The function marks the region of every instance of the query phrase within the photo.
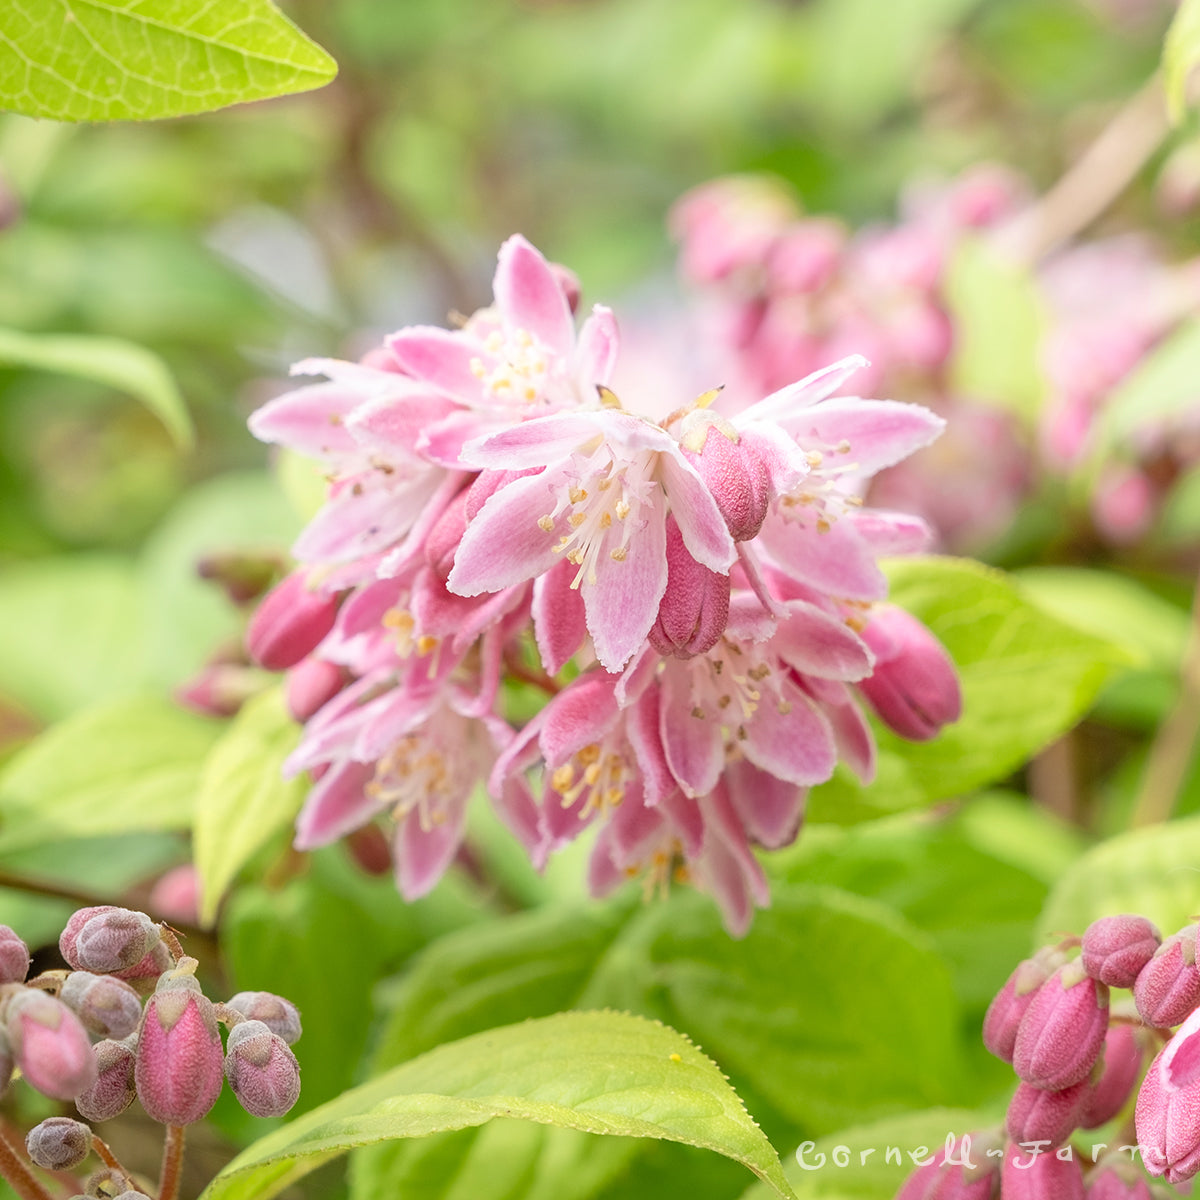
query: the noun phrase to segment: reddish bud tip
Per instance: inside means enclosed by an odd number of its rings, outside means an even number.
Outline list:
[[[1015,1143],[1047,1142],[1052,1146],[1057,1146],[1066,1141],[1079,1123],[1079,1118],[1093,1089],[1090,1080],[1085,1079],[1067,1088],[1056,1091],[1044,1090],[1022,1081],[1010,1103],[1006,1116],[1006,1131]]]
[[[228,1052],[224,1062],[224,1073],[241,1106],[252,1115],[263,1117],[282,1116],[293,1107],[299,1097],[300,1083],[298,1062],[284,1039],[271,1031],[262,1021],[248,1020],[233,1027],[228,1034]]]
[[[687,549],[674,516],[669,515],[666,524],[667,585],[656,620],[648,635],[650,643],[661,655],[687,658],[701,654],[712,648],[720,638],[728,622],[730,594],[730,581],[727,575],[720,575],[695,560]]]
[[[1001,1177],[1001,1195],[1004,1200],[1085,1200],[1086,1191],[1080,1163],[1073,1155],[1069,1158],[1059,1158],[1056,1154],[1045,1152],[1044,1146],[1036,1155],[1017,1145],[1010,1144],[1005,1153]]]
[[[306,572],[298,571],[287,577],[265,596],[252,617],[246,636],[247,651],[258,664],[271,670],[284,670],[295,665],[315,649],[333,627],[338,609],[338,597],[311,590],[306,582]]]
[[[682,447],[683,454],[696,469],[716,503],[732,538],[736,541],[748,540],[757,536],[766,517],[772,494],[770,473],[761,453],[742,438],[734,428],[717,415],[707,412],[698,412],[695,419],[685,429]]]
[[[983,1043],[991,1053],[1005,1062],[1011,1063],[1019,1025],[1036,992],[1064,960],[1062,953],[1050,948],[1043,948],[1034,957],[1019,964],[990,1005],[985,1015],[983,1026]]]
[[[60,950],[67,962],[75,969],[100,973],[114,973],[137,965],[161,939],[158,927],[146,914],[112,906],[100,906],[79,910],[71,916],[60,938]]]
[[[224,1006],[249,1020],[264,1023],[271,1032],[281,1037],[290,1045],[299,1040],[302,1031],[300,1015],[294,1004],[284,998],[265,991],[246,991],[237,993]]]
[[[39,1123],[31,1129],[26,1138],[26,1148],[30,1158],[36,1165],[52,1171],[73,1169],[86,1159],[91,1150],[92,1134],[87,1125],[68,1117],[53,1117]]]
[[[1170,1028],[1184,1021],[1200,1002],[1200,972],[1196,965],[1196,928],[1192,926],[1168,937],[1138,974],[1133,986],[1134,999],[1139,1014],[1147,1024],[1161,1028]]]
[[[1094,978],[1112,987],[1131,988],[1139,973],[1154,955],[1162,941],[1161,935],[1156,927],[1144,917],[1131,914],[1123,914],[1099,919],[1088,927],[1082,938],[1081,956],[1085,970]]]
[[[1077,960],[1060,968],[1040,988],[1020,1021],[1013,1052],[1013,1067],[1022,1080],[1042,1089],[1063,1090],[1086,1078],[1095,1063],[1103,1044],[1108,1024],[1109,989],[1085,974]]]
[[[306,722],[321,708],[343,690],[349,680],[348,674],[342,667],[322,659],[308,657],[289,670],[285,687],[286,703],[293,718],[300,723]]]
[[[58,999],[40,991],[27,989],[11,997],[5,1010],[5,1030],[17,1063],[27,1081],[37,1090],[56,1099],[70,1099],[93,1084],[96,1077],[96,1066],[87,1033],[74,1013]]]

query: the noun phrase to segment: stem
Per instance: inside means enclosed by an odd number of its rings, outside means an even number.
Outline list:
[[[92,1137],[92,1148],[107,1167],[122,1174],[132,1184],[133,1176],[116,1157],[109,1146],[93,1132]]]
[[[168,1124],[164,1143],[158,1200],[177,1200],[179,1189],[183,1156],[185,1144],[186,1126]]]
[[[1095,219],[1117,198],[1157,149],[1169,128],[1160,76],[1156,73],[1121,109],[1078,160],[1034,206],[1011,223],[1004,236],[1012,242],[1021,258],[1030,263],[1040,260]]]
[[[1031,795],[1046,809],[1071,824],[1079,823],[1081,812],[1074,748],[1071,738],[1069,733],[1049,745],[1029,763],[1029,782]]]
[[[1200,580],[1193,600],[1192,619],[1180,669],[1180,691],[1173,708],[1159,730],[1152,744],[1130,822],[1132,828],[1158,823],[1169,818],[1187,774],[1200,730]]]
[[[21,1200],[52,1200],[51,1196],[33,1175],[4,1133],[0,1133],[0,1173]]]
[[[521,662],[518,656],[512,653],[506,653],[504,662],[507,673],[513,677],[538,688],[551,696],[556,696],[561,689],[550,676],[543,671],[532,668]]]

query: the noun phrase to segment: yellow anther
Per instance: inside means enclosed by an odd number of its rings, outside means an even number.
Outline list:
[[[476,377],[480,379],[484,378],[486,374],[486,369],[481,359],[477,357],[470,358],[469,366],[471,373]]]
[[[597,391],[602,405],[607,408],[622,408],[621,401],[612,390],[603,385],[597,385]]]
[[[598,763],[592,763],[585,768],[584,773],[584,778],[585,782],[589,787],[595,785],[598,781],[602,772],[602,766]]]
[[[576,549],[567,552],[566,558],[576,566],[583,566],[583,551]],[[614,550],[613,554],[615,558],[616,553]]]
[[[537,523],[542,530],[548,533],[552,531],[554,526],[554,522],[551,515],[547,514],[542,516],[538,519]]]
[[[718,701],[718,707],[723,710],[723,709],[727,708],[732,701],[732,696],[728,694],[723,694]]]
[[[622,803],[625,794],[624,789],[618,787],[614,787],[605,791],[603,799],[605,805],[611,807],[617,807]]]
[[[850,442],[846,439],[842,439],[838,444],[836,448],[838,453],[843,454],[849,454],[851,450]]]
[[[749,669],[747,675],[756,682],[760,682],[771,673],[771,668],[767,663],[762,663],[757,666]]]
[[[565,793],[572,785],[574,778],[574,771],[570,763],[564,763],[554,770],[551,777],[551,785],[554,790],[560,793]]]
[[[599,523],[601,528],[604,529],[610,528],[612,524],[612,514],[606,511],[601,514]]]
[[[814,468],[820,466],[823,461],[823,454],[818,451],[811,451],[806,454],[806,459],[809,465]]]
[[[571,513],[568,519],[569,523],[573,528],[577,528],[583,524],[586,520],[586,514],[581,512]]]
[[[627,556],[627,549],[624,547],[618,547],[610,551],[610,557],[613,561],[622,562],[626,560]]]
[[[787,701],[779,701],[777,705],[777,710],[780,715],[788,715],[792,710],[792,704]]]
[[[577,752],[576,756],[581,764],[588,765],[599,761],[601,754],[599,743],[592,743],[585,746]]]
[[[623,520],[628,516],[631,511],[631,505],[623,498],[614,505],[614,510],[617,518]]]
[[[830,532],[832,527],[830,522],[824,517],[818,517],[816,523],[816,528],[818,533],[823,534]]]
[[[419,655],[426,655],[432,652],[438,645],[440,639],[427,635],[423,635],[417,639],[417,647]]]
[[[694,718],[702,720],[706,718],[706,712],[699,706],[694,706],[691,710],[690,715]]]
[[[587,499],[588,495],[586,489],[576,486],[571,486],[568,493],[571,504],[577,504]]]
[[[599,480],[597,484],[598,490],[605,491],[609,489],[612,485],[613,480],[609,477],[604,477]]]

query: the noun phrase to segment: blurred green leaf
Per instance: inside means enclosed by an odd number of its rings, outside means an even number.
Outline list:
[[[963,716],[928,743],[910,743],[876,724],[878,766],[875,783],[865,788],[841,768],[831,782],[813,790],[809,804],[810,817],[837,822],[859,819],[866,813],[903,809],[962,794],[1001,779],[1077,721],[1112,672],[1130,661],[1120,647],[1063,623],[1026,599],[1017,585],[1000,572],[963,558],[898,559],[888,565],[892,600],[921,619],[943,643],[959,669],[963,693]]]
[[[196,800],[193,832],[195,862],[200,881],[200,922],[212,924],[222,897],[239,871],[262,846],[292,823],[309,785],[305,777],[285,781],[281,773],[282,763],[297,741],[299,729],[288,714],[280,689],[272,689],[248,701],[211,751],[205,763]]]
[[[1177,124],[1182,120],[1188,101],[1187,89],[1190,75],[1200,60],[1200,2],[1196,0],[1183,0],[1166,35],[1163,50],[1163,74],[1168,110],[1173,122]]]
[[[666,1026],[617,1012],[563,1013],[483,1033],[438,1048],[358,1088],[259,1141],[224,1168],[203,1193],[203,1200],[267,1200],[316,1166],[352,1148],[389,1138],[415,1137],[482,1124],[499,1115],[598,1134],[669,1139],[714,1150],[744,1164],[783,1197],[791,1197],[778,1158],[714,1063],[682,1036]]]
[[[0,15],[0,102],[8,109],[31,116],[73,121],[162,118],[212,110],[226,105],[311,89],[331,81],[337,64],[266,0],[216,0],[198,7],[184,0],[11,0]]]
[[[194,439],[194,430],[189,412],[166,365],[159,356],[140,346],[115,338],[75,335],[32,335],[9,329],[0,329],[0,363],[68,374],[96,381],[133,395],[158,416],[178,446],[189,449]]]
[[[0,691],[45,720],[54,720],[90,704],[141,689],[148,673],[143,634],[143,605],[133,566],[125,559],[95,555],[78,555],[7,566],[0,572]]]
[[[1097,844],[1072,865],[1051,892],[1037,926],[1036,944],[1043,943],[1055,934],[1075,932],[1081,934],[1090,922],[1102,916],[1128,912],[1140,913],[1156,923],[1165,936],[1194,920],[1200,908],[1200,817],[1190,817],[1123,833]]]
[[[109,834],[189,828],[201,767],[221,728],[218,723],[201,718],[160,699],[141,698],[116,701],[85,711],[51,727],[17,755],[0,775],[0,854],[41,843]]]
[[[975,401],[1012,410],[1030,423],[1039,415],[1045,385],[1040,366],[1044,314],[1035,282],[1029,268],[1005,260],[981,239],[963,239],[950,261],[946,282],[947,301],[955,330],[955,344],[950,369],[955,391]]]

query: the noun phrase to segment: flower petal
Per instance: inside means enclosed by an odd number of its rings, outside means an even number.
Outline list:
[[[513,235],[501,246],[493,285],[496,304],[510,333],[522,329],[532,334],[549,349],[560,355],[569,354],[574,340],[574,322],[567,299],[543,255],[520,235]]]
[[[936,440],[946,426],[943,419],[920,405],[894,401],[837,398],[802,410],[790,417],[781,418],[778,423],[802,445],[837,446],[846,441],[850,448],[843,458],[861,474],[870,475],[900,461]]]
[[[532,612],[536,642],[543,667],[550,675],[556,675],[579,649],[587,633],[584,605],[578,590],[570,586],[576,572],[575,565],[563,559],[534,581]]]
[[[363,392],[343,383],[320,383],[293,390],[266,403],[250,416],[248,423],[251,433],[261,441],[282,445],[313,458],[329,458],[356,452],[357,446],[345,425],[345,418],[367,399]]]
[[[855,354],[845,358],[773,393],[744,410],[740,415],[739,424],[743,421],[773,421],[780,423],[799,409],[814,405],[835,393],[849,377],[869,364],[865,357]]]
[[[849,599],[870,600],[882,599],[887,593],[887,581],[875,560],[875,555],[859,534],[853,523],[839,518],[824,534],[772,514],[764,524],[760,539],[770,552],[773,563],[778,569],[823,592]]]
[[[297,850],[309,850],[329,844],[363,825],[381,810],[380,803],[366,792],[366,786],[374,775],[374,764],[349,761],[331,768],[311,790],[297,819],[295,845]]]
[[[394,868],[397,886],[405,900],[413,901],[427,894],[438,882],[454,858],[463,837],[468,795],[447,800],[439,812],[440,820],[423,827],[417,810],[410,810],[397,826],[393,843]]]
[[[748,835],[762,846],[773,849],[788,845],[796,839],[802,819],[807,790],[780,779],[743,759],[731,762],[726,768],[725,777],[729,798]]]
[[[483,404],[484,395],[481,381],[471,368],[481,349],[461,333],[428,326],[412,326],[387,338],[387,345],[402,368],[411,376],[432,385],[452,397],[468,404]]]
[[[865,642],[842,621],[811,604],[794,600],[787,603],[788,618],[779,624],[773,644],[785,661],[802,673],[835,679],[857,681],[870,674],[874,660]]]
[[[671,452],[660,454],[659,465],[663,486],[687,549],[696,560],[719,574],[727,574],[737,556],[736,547],[715,501],[695,469],[684,458],[677,446],[672,445]]]
[[[694,715],[690,681],[691,671],[687,665],[668,663],[661,681],[661,705],[659,717],[659,734],[665,756],[674,777],[685,794],[694,797],[706,794],[716,786],[725,762],[724,744],[720,724],[710,715],[699,717]]]
[[[580,676],[554,698],[545,710],[539,741],[547,765],[552,768],[559,766],[584,747],[600,740],[617,719],[618,709],[613,693],[613,680],[603,673],[594,671]]]
[[[790,686],[783,689],[787,711],[781,711],[781,706],[770,702],[763,702],[745,725],[746,738],[741,744],[746,757],[757,766],[780,779],[803,786],[810,786],[829,780],[837,761],[832,731],[826,718],[798,688]]]
[[[619,335],[616,321],[611,309],[601,305],[596,305],[580,331],[576,353],[576,368],[574,373],[583,386],[610,383],[619,349]]]

